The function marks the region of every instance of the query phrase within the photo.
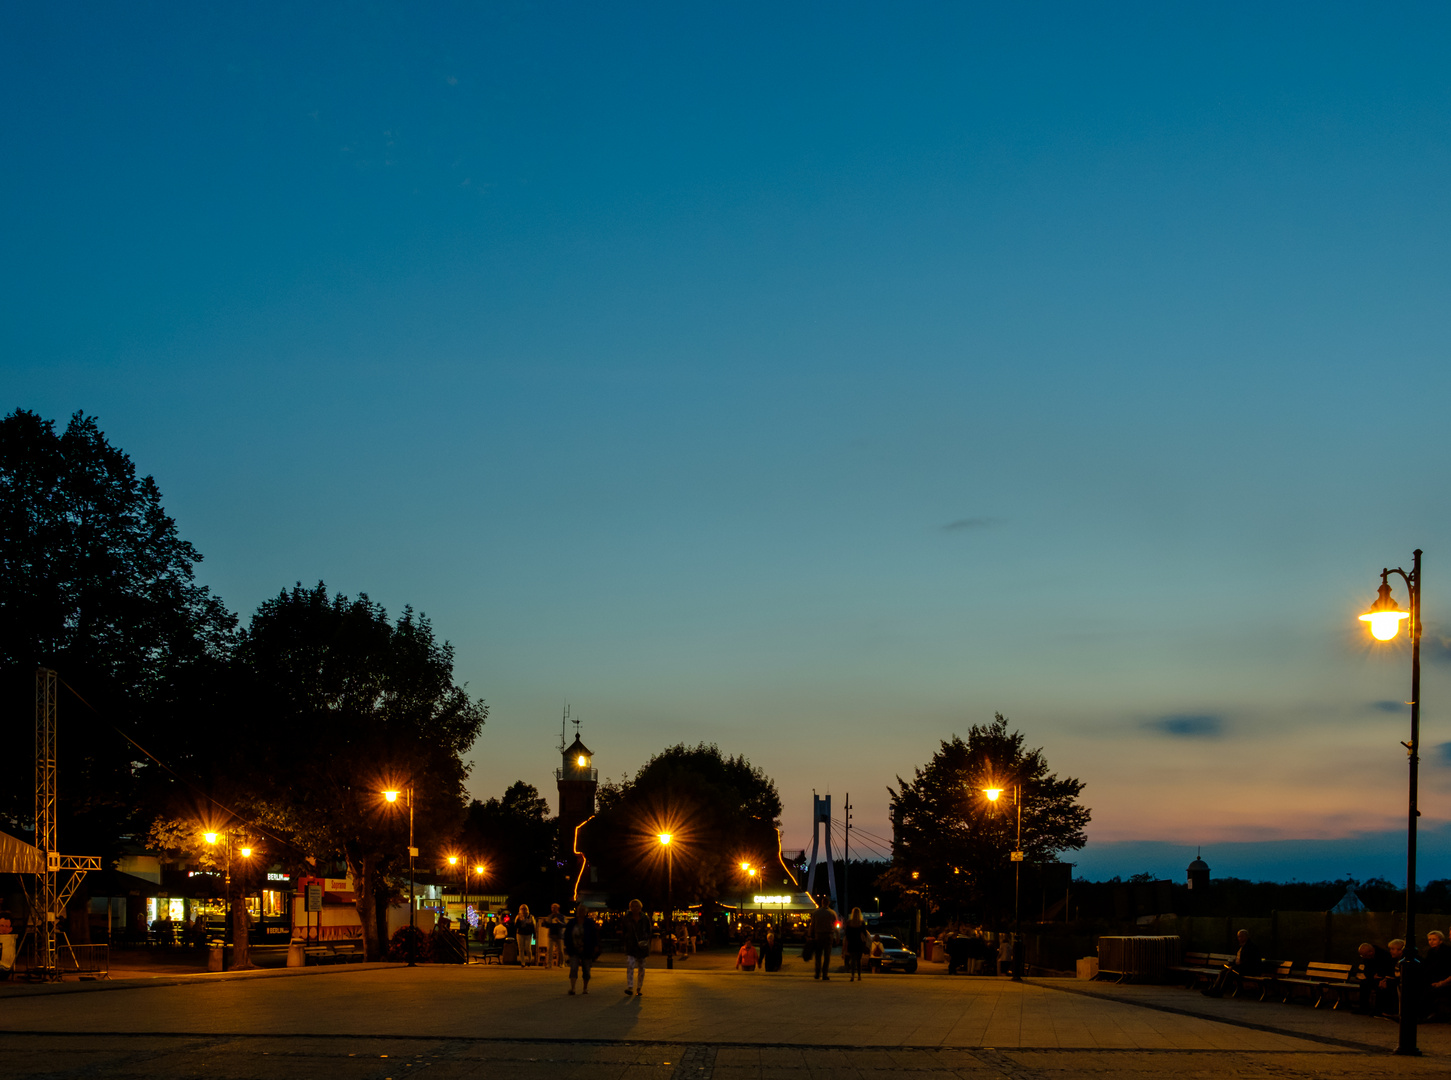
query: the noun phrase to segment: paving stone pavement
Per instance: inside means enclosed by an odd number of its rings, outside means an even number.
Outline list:
[[[1451,1041],[1440,1025],[1424,1029],[1425,1058],[1393,1058],[1394,1024],[1276,1004],[1211,1001],[1170,988],[1090,986],[1070,980],[1009,981],[924,974],[822,984],[798,976],[764,979],[723,971],[650,971],[645,998],[624,997],[620,971],[601,970],[588,997],[567,997],[560,973],[491,968],[386,967],[141,981],[106,986],[0,989],[0,1077],[317,1078],[324,1080],[400,1080],[404,1076],[531,1078],[657,1078],[661,1080],[811,1080],[904,1073],[912,1076],[1044,1080],[1115,1075],[1116,1080],[1150,1077],[1356,1078],[1445,1076],[1451,1069]]]

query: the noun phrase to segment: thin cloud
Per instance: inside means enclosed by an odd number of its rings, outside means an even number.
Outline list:
[[[1404,702],[1389,700],[1381,700],[1369,703],[1369,707],[1374,710],[1389,713],[1399,713],[1408,708]]]
[[[1443,765],[1451,765],[1451,742],[1444,742],[1434,746],[1433,750],[1436,760]]]
[[[1224,736],[1225,723],[1223,717],[1206,714],[1175,714],[1152,719],[1144,725],[1151,730],[1177,738],[1200,739],[1215,739]]]
[[[958,519],[938,527],[941,532],[952,532],[989,528],[1000,523],[1000,519],[985,517],[972,517]]]

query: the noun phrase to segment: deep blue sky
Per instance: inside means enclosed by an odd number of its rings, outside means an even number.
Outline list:
[[[45,2],[0,9],[0,403],[58,418],[84,409],[158,481],[184,532],[208,555],[200,574],[241,614],[298,579],[425,610],[457,648],[459,673],[494,709],[475,756],[474,793],[486,797],[520,776],[551,792],[560,707],[570,700],[603,772],[616,777],[671,741],[707,739],[765,766],[787,799],[787,844],[808,844],[811,789],[851,792],[863,827],[886,835],[886,786],[930,757],[938,740],[1002,711],[1086,790],[1096,816],[1082,871],[1181,875],[1196,843],[1219,874],[1399,876],[1408,662],[1404,650],[1371,651],[1355,622],[1385,566],[1427,549],[1426,826],[1451,820],[1445,597],[1451,589],[1446,429],[1451,231],[1451,11],[1443,5],[691,4],[85,5]]]

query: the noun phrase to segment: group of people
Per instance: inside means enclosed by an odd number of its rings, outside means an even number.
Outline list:
[[[1406,950],[1405,939],[1391,939],[1384,947],[1368,942],[1362,943],[1358,948],[1359,962],[1352,976],[1359,982],[1357,1011],[1369,1015],[1400,1016],[1402,995],[1402,977],[1400,965]],[[1420,990],[1421,1013],[1429,1016],[1439,1005],[1451,1003],[1451,944],[1440,930],[1427,933],[1427,948],[1416,971]],[[1206,996],[1221,997],[1228,991],[1236,988],[1243,978],[1261,975],[1265,963],[1248,931],[1243,929],[1237,932],[1237,949],[1232,960],[1224,965],[1212,984],[1203,991]]]
[[[823,896],[808,919],[808,934],[807,951],[815,957],[815,980],[829,981],[832,954],[840,928],[842,956],[849,974],[849,982],[862,979],[864,959],[869,955],[880,958],[882,947],[878,938],[870,933],[860,908],[853,908],[844,924]],[[779,971],[782,961],[783,945],[774,927],[768,927],[762,948],[758,950],[753,939],[747,937],[737,954],[736,969],[751,972],[757,970],[758,963],[765,972]]]

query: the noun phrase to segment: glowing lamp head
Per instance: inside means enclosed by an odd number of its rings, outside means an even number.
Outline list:
[[[748,876],[754,877],[758,874],[758,870],[754,867],[750,867],[748,871]]]
[[[448,856],[447,860],[450,866],[458,865],[457,864],[459,860],[457,856]]]
[[[390,803],[396,802],[400,794],[399,790],[387,790],[383,792],[384,799]]]
[[[482,865],[478,865],[473,868],[476,875],[482,875],[485,871],[485,867]]]
[[[658,835],[659,842],[664,846],[669,846],[673,840],[673,835],[669,833],[662,833]]]
[[[218,834],[215,832],[206,832],[204,835],[205,842],[210,845],[216,844],[218,840]]]
[[[589,763],[588,757],[584,755],[579,755],[577,758],[577,763],[578,767],[583,768],[587,767]]]
[[[1360,620],[1368,623],[1373,637],[1382,641],[1388,641],[1397,637],[1402,619],[1409,619],[1409,613],[1400,611],[1396,602],[1390,595],[1391,589],[1384,579],[1378,591],[1377,598],[1368,611],[1358,616]]]
[[[253,848],[244,846],[239,849],[240,855],[245,858],[250,858]]]
[[[983,793],[990,802],[996,802],[1003,793],[1004,789],[997,787],[989,787],[983,789]]]

